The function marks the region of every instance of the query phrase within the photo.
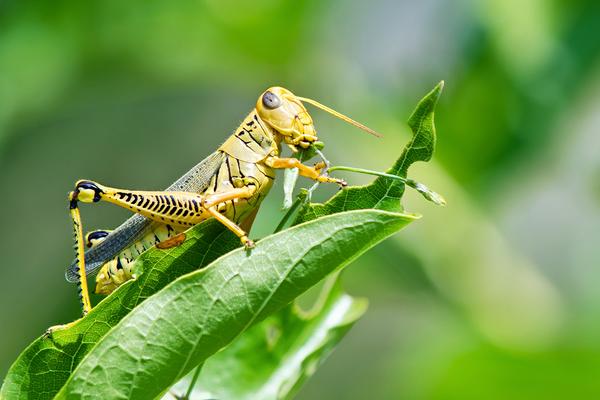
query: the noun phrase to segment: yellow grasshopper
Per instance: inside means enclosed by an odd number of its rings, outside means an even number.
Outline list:
[[[141,253],[152,246],[167,247],[178,244],[185,238],[181,232],[209,218],[215,218],[239,237],[243,245],[250,249],[255,244],[246,235],[261,202],[271,188],[275,175],[275,170],[297,168],[299,174],[319,182],[331,182],[345,187],[345,181],[322,174],[325,163],[321,162],[312,167],[302,164],[298,159],[280,157],[282,142],[294,152],[310,147],[318,138],[312,119],[302,103],[311,104],[371,134],[379,136],[376,132],[340,113],[310,99],[296,96],[288,90],[280,87],[272,87],[261,94],[254,108],[234,133],[213,153],[199,163],[164,191],[142,191],[111,188],[89,180],[79,180],[69,195],[70,209],[75,235],[76,259],[66,271],[67,280],[78,283],[84,316],[91,310],[86,276],[98,271],[96,292],[107,295],[120,285],[133,277],[132,263]],[[78,202],[89,203],[107,201],[137,213],[113,231],[94,231],[85,236],[89,251],[85,250]]]

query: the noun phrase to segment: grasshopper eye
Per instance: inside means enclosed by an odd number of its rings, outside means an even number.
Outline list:
[[[268,91],[266,92],[265,92],[262,98],[262,102],[265,107],[272,110],[277,108],[281,105],[281,101],[278,96],[269,91]]]

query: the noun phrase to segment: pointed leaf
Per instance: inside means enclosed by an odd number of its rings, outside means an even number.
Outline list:
[[[187,232],[187,240],[180,246],[167,250],[151,249],[140,256],[137,263],[143,271],[139,278],[125,284],[93,308],[85,318],[78,320],[66,329],[58,330],[50,336],[41,336],[28,346],[12,365],[4,381],[0,394],[0,398],[21,399],[51,399],[64,384],[76,366],[95,344],[102,337],[139,303],[179,276],[205,266],[223,254],[239,246],[239,239],[215,221],[207,221]]]
[[[249,254],[245,249],[237,249],[220,258],[206,268],[181,277],[138,306],[107,334],[100,341],[80,363],[56,398],[153,398],[161,394],[197,365],[225,346],[246,329],[280,309],[329,274],[343,267],[368,249],[414,220],[416,216],[375,210],[362,210],[337,214],[299,225],[261,240]]]

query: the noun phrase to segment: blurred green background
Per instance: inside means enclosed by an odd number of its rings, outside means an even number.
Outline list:
[[[385,134],[379,141],[316,110],[312,112],[328,156],[334,163],[382,170],[394,161],[410,134],[404,122],[418,100],[442,78],[447,84],[437,111],[438,147],[433,163],[414,165],[410,175],[445,195],[449,206],[439,209],[408,191],[405,202],[409,211],[424,213],[424,218],[355,262],[344,275],[349,293],[370,298],[370,310],[300,393],[299,398],[390,399],[552,399],[600,397],[600,2],[592,0],[545,0],[301,1],[256,0],[251,2],[217,1],[0,1],[0,178],[2,213],[0,285],[0,372],[2,376],[22,349],[49,326],[75,319],[80,311],[74,287],[64,280],[63,271],[73,257],[66,195],[77,179],[88,178],[122,188],[161,189],[219,146],[252,107],[261,91],[276,84],[335,108]],[[252,236],[267,235],[281,218],[282,189],[277,185],[262,208]],[[99,205],[82,210],[86,229],[115,227],[128,213],[113,206]],[[352,185],[368,181],[362,176],[344,175]],[[321,199],[332,193],[321,188]]]

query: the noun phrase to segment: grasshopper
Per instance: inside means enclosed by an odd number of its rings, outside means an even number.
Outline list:
[[[312,120],[303,103],[311,104],[375,136],[380,134],[340,113],[311,99],[296,96],[288,90],[280,87],[271,87],[260,95],[254,108],[235,131],[218,149],[195,166],[164,191],[143,191],[112,188],[90,180],[79,180],[68,196],[75,237],[76,258],[66,271],[66,280],[77,283],[84,316],[92,309],[88,290],[87,275],[99,271],[96,278],[96,293],[109,294],[127,280],[134,278],[132,267],[134,260],[144,251],[153,246],[165,248],[177,245],[185,239],[184,230],[213,217],[238,236],[245,248],[253,248],[254,242],[246,235],[261,202],[269,191],[275,178],[275,170],[296,168],[299,174],[319,182],[346,185],[345,181],[324,174],[325,162],[320,162],[311,167],[303,164],[296,158],[279,157],[283,143],[295,153],[310,146],[317,141],[317,134]],[[84,242],[79,203],[95,203],[101,201],[110,202],[136,213],[113,231],[94,231],[87,234]],[[89,249],[85,251],[85,243]]]

